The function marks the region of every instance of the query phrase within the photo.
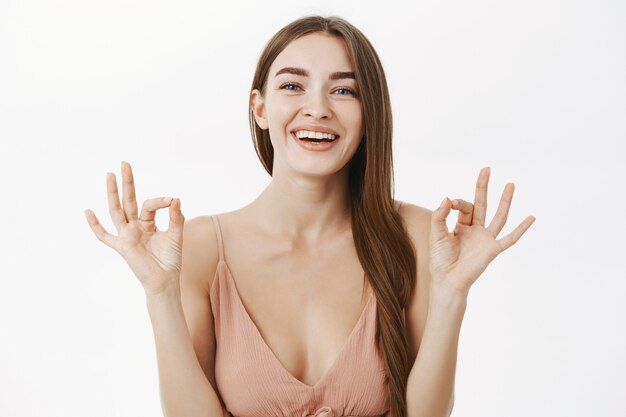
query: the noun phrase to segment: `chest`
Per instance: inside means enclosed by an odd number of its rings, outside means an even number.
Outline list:
[[[314,386],[333,366],[357,325],[368,302],[371,291],[367,284],[353,244],[344,240],[330,243],[321,248],[298,248],[286,243],[274,240],[265,242],[248,239],[238,242],[225,242],[225,258],[230,276],[245,310],[269,349],[289,374],[306,385]]]

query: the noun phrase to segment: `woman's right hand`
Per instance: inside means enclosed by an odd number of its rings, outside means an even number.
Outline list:
[[[102,242],[115,250],[123,257],[142,284],[147,295],[153,295],[169,289],[177,289],[182,262],[182,239],[185,218],[180,210],[180,199],[159,197],[144,201],[141,212],[138,218],[133,174],[130,164],[123,161],[122,168],[123,201],[121,206],[115,175],[107,172],[107,188],[109,212],[118,233],[118,237],[108,233],[99,222],[93,211],[89,209],[85,210],[86,219],[97,238]],[[155,223],[156,210],[169,206],[169,228],[165,231],[157,230]]]

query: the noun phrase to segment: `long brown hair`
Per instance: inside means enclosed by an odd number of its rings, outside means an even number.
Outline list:
[[[349,190],[351,199],[351,218],[354,241],[358,257],[377,300],[377,321],[376,342],[387,367],[387,387],[390,409],[389,417],[406,417],[406,385],[409,371],[407,342],[402,311],[407,304],[416,276],[416,259],[415,250],[400,218],[393,206],[392,117],[388,88],[382,65],[371,43],[358,29],[340,17],[307,16],[292,22],[278,31],[268,42],[259,59],[250,91],[257,89],[264,95],[270,66],[282,50],[292,41],[305,35],[317,32],[324,32],[338,37],[344,41],[350,54],[363,110],[365,133],[355,154],[349,163]],[[250,127],[256,152],[267,172],[272,175],[274,154],[268,130],[263,130],[256,124],[252,108],[250,108]]]

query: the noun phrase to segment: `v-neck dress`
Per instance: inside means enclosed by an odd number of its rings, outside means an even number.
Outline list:
[[[308,385],[294,377],[281,363],[266,343],[247,311],[241,299],[231,272],[224,258],[223,240],[218,216],[214,214],[213,219],[218,243],[219,259],[213,282],[210,289],[210,297],[216,341],[215,374],[217,388],[227,410],[233,417],[338,417],[342,416],[361,417],[384,416],[389,409],[386,385],[386,370],[382,359],[375,344],[376,320],[376,298],[372,293],[355,327],[332,365],[315,385]],[[317,343],[325,343],[321,338]]]

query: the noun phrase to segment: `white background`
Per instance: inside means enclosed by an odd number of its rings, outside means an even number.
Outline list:
[[[102,0],[2,0],[0,4],[0,416],[161,416],[153,337],[142,288],[121,257],[94,237],[82,213],[91,207],[108,230],[114,232],[106,204],[105,173],[110,170],[120,177],[120,160],[129,161],[134,168],[139,200],[168,195],[181,198],[186,218],[238,209],[256,197],[270,180],[255,155],[248,127],[248,92],[257,60],[265,43],[281,26],[308,13],[343,16],[363,31],[378,51],[388,78],[393,107],[396,198],[433,209],[447,196],[473,200],[475,182],[481,166],[492,166],[488,219],[492,218],[505,183],[514,181],[516,190],[504,236],[530,214],[538,219],[518,243],[498,257],[472,288],[460,338],[454,417],[623,416],[626,367],[624,233],[624,141],[626,137],[626,3],[618,0],[390,2],[316,1],[314,6],[287,1],[254,2]],[[167,225],[167,211],[160,212],[159,225]]]

